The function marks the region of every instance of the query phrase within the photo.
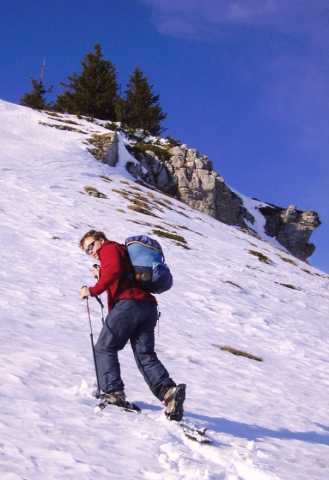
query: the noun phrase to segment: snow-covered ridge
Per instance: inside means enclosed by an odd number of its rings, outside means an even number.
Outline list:
[[[1,385],[0,408],[0,477],[5,480],[101,479],[268,480],[328,480],[329,441],[327,412],[329,277],[270,244],[220,222],[160,193],[136,184],[125,170],[123,152],[120,170],[95,161],[84,143],[89,134],[109,131],[85,119],[79,119],[79,125],[68,125],[84,132],[56,129],[39,123],[52,123],[46,114],[0,101],[1,181],[0,207],[2,264],[0,281],[1,331],[0,370]],[[108,410],[102,417],[94,415],[92,394],[94,379],[86,306],[78,297],[79,285],[93,282],[88,272],[90,261],[78,248],[79,238],[92,227],[104,230],[113,240],[122,241],[130,234],[149,233],[160,239],[175,280],[174,289],[158,297],[162,314],[157,342],[159,355],[177,382],[185,381],[187,386],[186,417],[208,427],[213,446],[199,446],[183,438],[175,426],[167,424],[157,401],[147,389],[135,365],[129,347],[121,353],[122,369],[128,396],[145,410],[146,415],[139,416]],[[259,362],[220,350],[225,345],[262,357]],[[95,334],[100,329],[100,313],[97,303],[91,303]],[[98,197],[86,193],[86,186],[104,194]],[[145,202],[151,215],[142,212]]]
[[[284,208],[251,199],[241,194],[226,184],[223,178],[214,170],[208,157],[169,137],[165,139],[151,136],[145,137],[145,133],[139,130],[123,129],[119,123],[112,122],[48,111],[39,114],[38,124],[50,128],[82,134],[83,138],[82,143],[87,146],[87,150],[97,159],[112,166],[116,166],[116,172],[135,180],[139,179],[161,191],[182,200],[186,204],[227,224],[239,226],[259,238],[269,242],[300,259],[305,260],[314,252],[315,246],[309,242],[312,233],[321,223],[317,213],[312,211],[300,211],[294,206]]]

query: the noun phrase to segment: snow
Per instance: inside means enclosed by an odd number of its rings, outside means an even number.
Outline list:
[[[170,199],[171,207],[154,210],[156,218],[128,209],[129,201],[117,192],[136,186],[124,167],[129,155],[120,136],[120,165],[117,169],[98,162],[87,152],[86,134],[43,126],[38,122],[61,123],[39,112],[0,101],[1,178],[1,202],[0,206],[2,267],[0,276],[1,338],[0,365],[1,390],[0,405],[0,480],[110,479],[145,480],[329,480],[328,365],[329,279],[327,275],[296,259],[271,243],[263,233],[259,216],[256,228],[263,238],[255,238],[193,210],[176,200]],[[86,306],[79,298],[79,285],[93,283],[88,271],[92,263],[78,248],[79,238],[91,228],[103,229],[113,240],[122,241],[131,234],[149,233],[160,226],[185,237],[189,250],[167,238],[160,239],[175,280],[174,288],[158,297],[162,315],[156,341],[159,356],[177,382],[187,382],[186,417],[206,427],[214,445],[199,445],[183,437],[180,430],[164,418],[161,406],[148,390],[135,365],[129,345],[120,355],[128,398],[144,409],[141,415],[109,409],[95,415],[92,393],[95,383]],[[61,119],[77,121],[80,129],[90,134],[108,132],[102,126],[65,114]],[[261,362],[233,355],[220,349],[224,344],[264,358]],[[101,327],[99,305],[90,301],[95,336]],[[107,195],[107,200],[84,195],[84,185],[91,185]],[[144,195],[155,201],[169,198],[138,185]],[[269,263],[261,262],[254,252],[262,253]],[[254,201],[244,198],[245,205],[251,210]],[[113,182],[104,181],[100,175],[107,175]]]

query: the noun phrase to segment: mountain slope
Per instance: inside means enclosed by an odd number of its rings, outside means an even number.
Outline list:
[[[1,177],[1,236],[2,264],[0,284],[1,330],[0,376],[1,380],[0,415],[0,473],[3,480],[72,479],[195,479],[258,480],[269,479],[328,480],[329,441],[327,413],[328,363],[327,357],[329,301],[328,276],[267,243],[195,211],[178,201],[135,183],[123,167],[129,155],[124,147],[125,138],[120,137],[120,164],[115,169],[95,161],[84,142],[92,132],[105,132],[101,125],[66,115],[66,123],[50,121],[46,114],[0,101]],[[174,275],[175,287],[158,298],[162,315],[156,340],[159,356],[176,381],[188,383],[186,416],[208,427],[214,446],[201,446],[184,439],[176,428],[164,419],[160,405],[148,390],[135,365],[129,345],[120,355],[128,397],[145,409],[146,415],[137,416],[108,409],[103,416],[95,415],[92,394],[94,379],[86,304],[79,300],[79,285],[93,282],[87,272],[92,263],[78,248],[79,238],[90,228],[103,229],[113,240],[122,241],[129,235],[144,233],[158,235]],[[221,350],[225,345],[254,354],[264,360],[259,362]],[[100,312],[97,303],[90,301],[95,333],[100,330]],[[59,124],[79,131],[59,130],[39,123]]]

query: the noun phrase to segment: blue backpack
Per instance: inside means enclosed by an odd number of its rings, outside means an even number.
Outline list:
[[[169,267],[166,265],[164,255],[160,244],[155,240],[145,235],[128,237],[125,242],[129,257],[134,270],[135,279],[144,290],[150,293],[160,294],[170,289],[173,284],[173,279]]]

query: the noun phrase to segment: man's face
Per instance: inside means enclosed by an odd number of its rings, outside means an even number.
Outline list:
[[[84,241],[83,247],[85,252],[86,253],[96,259],[98,259],[98,253],[97,253],[101,246],[104,242],[104,240],[96,240],[91,236],[92,237],[87,237]]]

